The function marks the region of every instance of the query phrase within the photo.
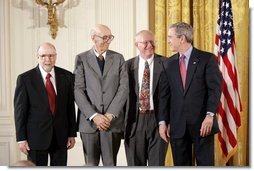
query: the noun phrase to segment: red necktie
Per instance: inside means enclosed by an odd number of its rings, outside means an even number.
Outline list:
[[[186,72],[187,74],[186,69],[185,58],[186,58],[183,54],[180,58],[180,71],[182,80],[183,88],[185,88],[186,76]]]
[[[150,71],[148,62],[146,60],[145,65],[143,77],[141,88],[141,91],[139,96],[139,100],[140,108],[141,112],[146,112],[144,111],[150,110]]]
[[[56,96],[54,88],[50,80],[51,75],[49,72],[46,77],[46,88],[48,96],[49,103],[51,112],[54,113],[55,111],[55,102]]]

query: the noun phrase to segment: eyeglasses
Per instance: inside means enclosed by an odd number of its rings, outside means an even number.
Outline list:
[[[103,36],[95,35],[95,36],[100,38],[104,40],[102,41],[111,41],[115,38],[114,37],[113,35],[106,36]]]
[[[155,44],[154,41],[150,40],[150,41],[137,42],[137,43],[141,43],[145,45],[146,46],[147,46],[149,42],[152,46],[153,45]]]
[[[50,59],[54,58],[56,55],[57,54],[44,54],[40,55],[37,55],[43,59],[45,59],[47,57]]]

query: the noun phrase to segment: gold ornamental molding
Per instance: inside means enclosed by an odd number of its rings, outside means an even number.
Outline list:
[[[47,23],[50,27],[51,36],[54,40],[56,38],[58,29],[58,23],[56,10],[56,6],[63,3],[66,0],[35,0],[37,4],[41,5],[46,7],[48,11],[48,21]]]

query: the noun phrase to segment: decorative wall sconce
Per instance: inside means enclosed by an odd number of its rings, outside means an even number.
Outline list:
[[[35,0],[37,4],[41,5],[46,7],[48,11],[48,21],[47,23],[50,27],[51,36],[54,40],[55,39],[57,34],[58,28],[58,23],[56,11],[56,6],[64,2],[66,0]]]

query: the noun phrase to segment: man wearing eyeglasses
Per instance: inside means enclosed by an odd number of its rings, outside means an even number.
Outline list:
[[[98,166],[101,157],[104,166],[115,166],[116,164],[117,155],[123,135],[124,127],[124,113],[123,109],[128,95],[128,77],[126,69],[124,57],[115,51],[109,50],[109,46],[114,37],[111,33],[111,31],[106,25],[97,24],[91,31],[91,38],[94,44],[94,45],[91,49],[76,56],[75,69],[74,71],[75,75],[75,99],[79,109],[78,112],[78,118],[79,130],[83,144],[83,149],[86,165],[93,166]]]
[[[72,73],[59,67],[55,66],[57,56],[56,49],[51,43],[42,43],[37,50],[38,65],[34,68],[18,76],[15,92],[14,101],[14,112],[16,131],[16,137],[20,151],[27,155],[27,159],[33,162],[37,166],[48,166],[48,156],[50,156],[50,166],[67,166],[67,149],[71,149],[75,145],[76,129],[76,120],[74,102],[74,77]]]
[[[160,137],[158,127],[158,83],[160,78],[160,74],[162,70],[162,61],[166,58],[154,53],[155,49],[154,34],[147,30],[142,30],[136,34],[136,40],[135,45],[139,52],[139,55],[131,59],[126,62],[129,79],[129,85],[128,108],[126,116],[125,135],[125,145],[127,160],[129,166],[146,166],[147,164],[150,166],[163,166],[167,147],[167,145]]]

